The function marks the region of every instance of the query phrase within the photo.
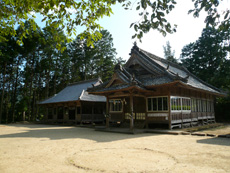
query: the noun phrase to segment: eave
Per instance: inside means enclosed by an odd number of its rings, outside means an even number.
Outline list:
[[[198,88],[194,87],[179,80],[175,81],[170,83],[157,85],[147,86],[146,85],[146,89],[153,89],[166,86],[170,86],[174,85],[183,87],[189,89],[197,91],[202,92],[208,93],[214,95],[218,97],[226,97],[227,95],[223,93],[221,93],[213,92]]]

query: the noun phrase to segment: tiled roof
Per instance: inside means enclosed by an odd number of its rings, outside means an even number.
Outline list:
[[[150,57],[152,60],[164,68],[169,74],[173,76],[177,76],[177,75],[181,78],[186,78],[186,84],[199,89],[205,90],[211,92],[217,93],[221,93],[221,91],[213,86],[210,85],[200,79],[188,71],[188,70],[181,66],[177,64],[170,62],[165,59],[160,58],[154,55],[143,50],[139,49],[142,53],[146,54],[146,56]],[[184,80],[183,82],[185,83]],[[150,80],[151,82],[151,79]],[[167,84],[167,81],[166,82]]]
[[[169,83],[174,81],[170,78],[166,76],[161,76],[159,77],[154,77],[144,78],[140,79],[140,80],[144,86],[148,86],[159,85]]]
[[[134,85],[139,88],[146,89],[155,85],[168,84],[176,81],[180,81],[182,83],[191,87],[199,89],[216,94],[221,95],[226,95],[222,91],[210,85],[198,78],[187,70],[187,69],[180,65],[166,60],[141,49],[140,49],[135,45],[131,51],[131,55],[132,55],[123,68],[120,64],[116,66],[114,72],[123,82],[123,84],[116,85],[107,87],[103,84],[97,87],[87,90],[94,93],[117,90],[121,89],[128,88],[132,85]],[[133,68],[136,64],[140,65],[146,72],[148,74],[143,74],[139,73],[138,69]],[[112,83],[112,81],[108,81],[107,83]]]
[[[92,85],[99,85],[100,83],[98,79],[93,79],[91,80],[74,83],[69,85],[58,93],[52,97],[45,100],[39,103],[40,104],[45,104],[63,102],[67,102],[80,100],[85,101],[101,102],[105,102],[106,100],[107,99],[103,96],[99,96],[90,94],[89,95],[87,91],[86,93],[87,88],[92,87]]]

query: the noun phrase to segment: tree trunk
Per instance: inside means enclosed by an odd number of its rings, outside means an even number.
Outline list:
[[[56,76],[56,71],[55,69],[54,78],[54,87],[53,94],[56,94],[56,82],[57,74]]]
[[[45,94],[45,98],[48,98],[49,94],[49,76],[50,70],[49,70],[47,71],[46,72],[46,85]]]
[[[34,89],[33,92],[33,96],[32,109],[32,121],[35,121],[36,118],[35,113],[35,106],[36,98],[35,100],[36,93],[36,89]]]
[[[9,113],[9,107],[8,106],[9,102],[10,98],[9,100],[10,94],[9,95],[10,91],[10,84],[9,82],[7,89],[8,87],[8,90],[6,94],[6,99],[5,103],[6,107],[6,124],[8,123],[8,119],[9,115],[8,117]]]
[[[2,93],[1,97],[0,110],[0,125],[2,122],[2,117],[3,107],[4,93],[6,78],[5,76],[6,72],[6,68],[7,64],[5,61],[4,67],[3,78]]]
[[[32,62],[31,66],[30,81],[30,86],[29,95],[29,99],[28,103],[29,101],[28,108],[28,116],[30,122],[32,116],[31,115],[31,103],[32,89],[33,84],[34,70],[34,65],[35,55],[33,54]]]
[[[15,112],[15,107],[16,99],[17,87],[18,83],[19,69],[19,58],[17,62],[16,75],[14,87],[13,99],[12,104],[12,122],[14,122]]]

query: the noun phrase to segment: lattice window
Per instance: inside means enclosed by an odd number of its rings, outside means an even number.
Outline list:
[[[110,111],[113,112],[121,112],[122,110],[123,104],[122,106],[122,101],[119,99],[113,99],[109,100]]]
[[[152,98],[148,98],[148,109],[149,113],[151,111],[167,111],[168,109],[168,97],[150,97]]]

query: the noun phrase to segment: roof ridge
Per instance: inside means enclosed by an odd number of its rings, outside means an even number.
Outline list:
[[[70,86],[80,84],[91,82],[100,80],[97,78],[93,78],[95,79],[91,79],[83,81],[76,82],[68,84],[67,86]]]
[[[156,59],[163,62],[168,64],[172,66],[177,66],[175,67],[183,70],[184,70],[183,66],[180,65],[176,63],[169,61],[166,59],[160,57],[156,55],[144,50],[139,48],[140,50],[140,51],[150,54]],[[150,58],[152,58],[151,56]]]

